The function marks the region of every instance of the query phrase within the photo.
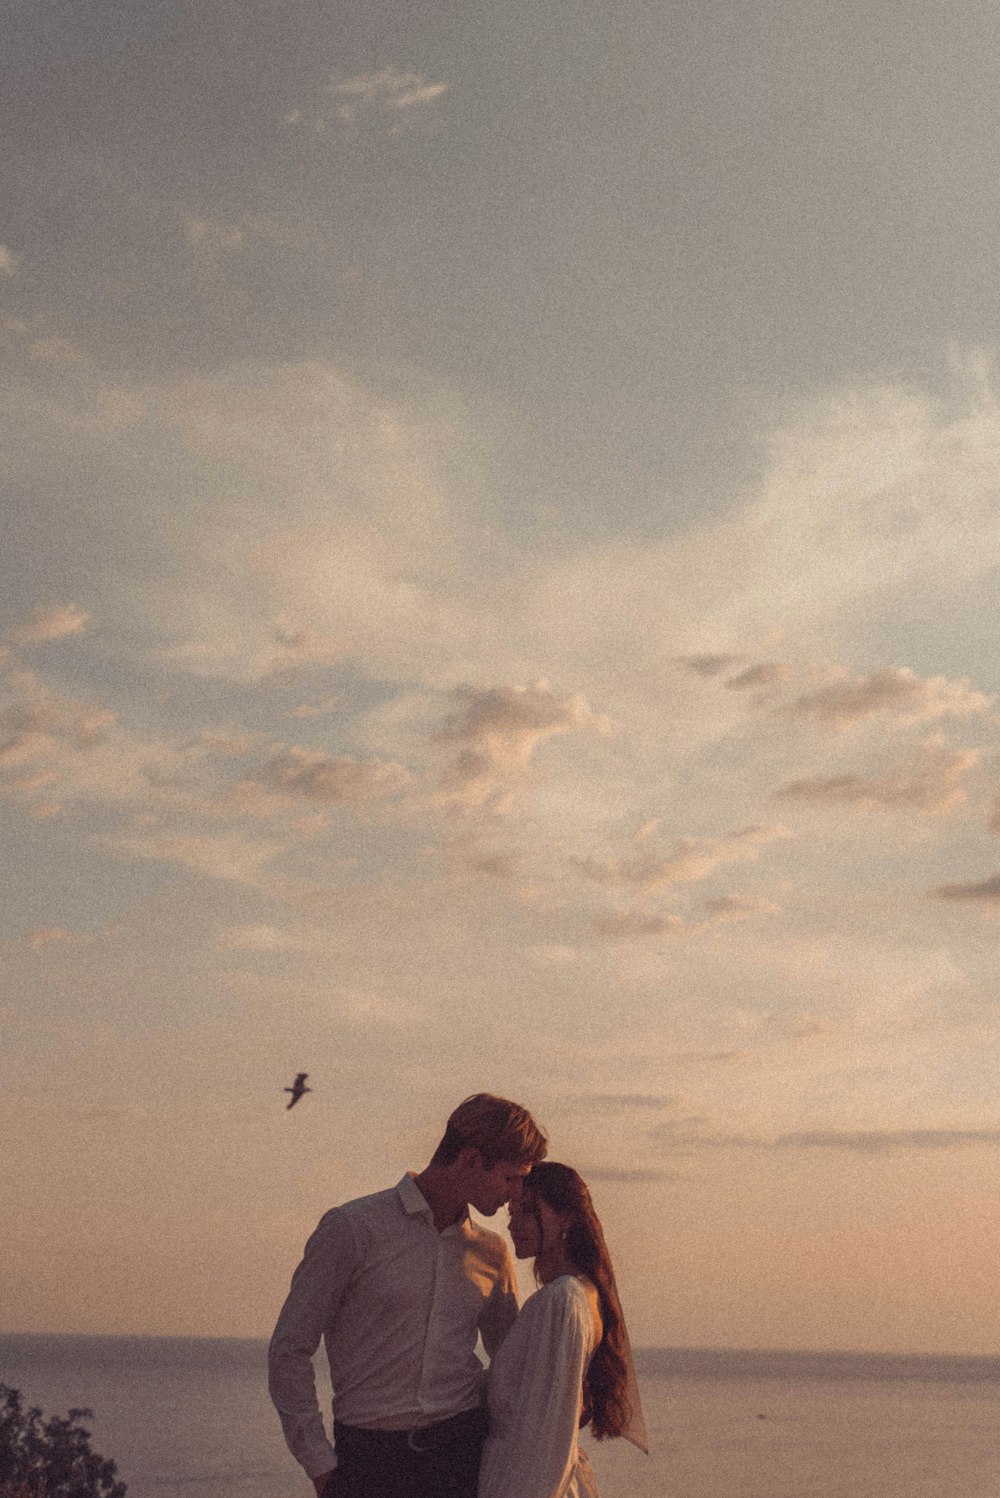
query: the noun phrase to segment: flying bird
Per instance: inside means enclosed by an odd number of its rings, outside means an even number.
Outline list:
[[[290,1100],[286,1107],[286,1111],[294,1106],[301,1098],[304,1094],[313,1090],[305,1085],[308,1073],[300,1073],[296,1075],[293,1086],[283,1088],[284,1091],[291,1094]]]

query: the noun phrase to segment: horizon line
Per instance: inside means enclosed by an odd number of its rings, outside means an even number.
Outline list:
[[[637,1355],[652,1354],[737,1356],[762,1358],[773,1357],[826,1357],[859,1360],[863,1359],[979,1362],[1000,1364],[1000,1352],[938,1351],[884,1348],[880,1349],[816,1346],[779,1347],[755,1345],[668,1343],[636,1343],[633,1350]],[[68,1340],[227,1343],[267,1345],[269,1336],[221,1333],[104,1332],[63,1330],[7,1330],[0,1327],[0,1339],[12,1338],[27,1339],[63,1338]]]

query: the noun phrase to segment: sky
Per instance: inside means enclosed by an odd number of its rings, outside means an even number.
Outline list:
[[[1000,1228],[1000,924],[997,613],[1000,566],[1000,198],[995,6],[922,0],[567,0],[561,5],[446,0],[11,0],[5,8],[0,309],[4,545],[0,549],[0,825],[6,874],[0,921],[0,1182],[3,1330],[267,1336],[308,1233],[325,1208],[424,1166],[454,1105],[477,1089],[522,1100],[594,1188],[636,1343],[1000,1354],[994,1254]],[[290,1113],[282,1090],[301,1070],[314,1090]]]

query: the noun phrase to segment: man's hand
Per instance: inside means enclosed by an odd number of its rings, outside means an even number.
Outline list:
[[[321,1498],[334,1469],[330,1469],[332,1470],[320,1475],[313,1479],[316,1491],[317,1498]]]

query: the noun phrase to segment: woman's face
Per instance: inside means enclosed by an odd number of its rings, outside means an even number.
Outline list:
[[[562,1231],[562,1219],[553,1208],[540,1199],[532,1197],[530,1190],[526,1190],[520,1199],[511,1202],[509,1213],[509,1229],[516,1255],[520,1259],[537,1257],[545,1246],[550,1245],[558,1239]]]

